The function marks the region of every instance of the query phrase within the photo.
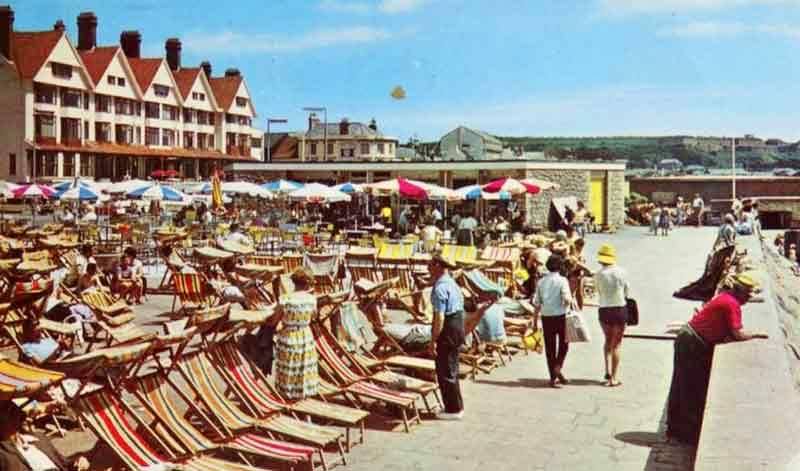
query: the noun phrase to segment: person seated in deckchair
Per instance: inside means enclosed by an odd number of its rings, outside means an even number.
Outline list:
[[[86,290],[93,289],[103,289],[103,285],[98,271],[96,263],[89,263],[86,268],[86,271],[79,277],[77,291],[80,293]]]
[[[0,402],[0,415],[3,419],[0,423],[0,470],[17,471],[35,470],[78,471],[86,471],[91,468],[89,461],[83,456],[78,456],[72,464],[68,463],[66,459],[55,447],[48,437],[42,434],[33,434],[23,433],[23,424],[25,420],[25,413],[12,401]]]
[[[28,361],[35,365],[40,365],[45,363],[50,360],[60,357],[67,349],[67,343],[62,339],[57,341],[51,337],[45,336],[40,328],[38,319],[32,318],[26,318],[23,323],[22,337],[20,344],[22,357]]]

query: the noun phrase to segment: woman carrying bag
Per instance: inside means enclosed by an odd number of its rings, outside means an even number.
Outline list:
[[[599,320],[605,337],[604,350],[605,375],[606,385],[610,387],[618,386],[622,384],[618,377],[621,354],[620,349],[628,317],[626,304],[629,297],[629,285],[625,271],[617,265],[616,250],[611,244],[605,244],[598,250],[597,259],[602,267],[595,275],[595,283],[598,294],[599,306]]]

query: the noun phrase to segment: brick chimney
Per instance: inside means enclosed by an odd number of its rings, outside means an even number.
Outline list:
[[[375,118],[371,119],[369,124],[368,127],[374,131],[377,132],[378,129],[377,124]]]
[[[0,54],[10,60],[11,60],[10,48],[11,46],[11,36],[13,32],[14,12],[8,4],[4,6],[0,6]]]
[[[138,31],[132,30],[134,31],[123,31],[120,36],[120,45],[126,57],[136,59],[140,58],[141,44],[141,35]]]
[[[202,62],[201,62],[200,66],[203,70],[204,71],[207,78],[211,78],[212,74],[212,66],[210,62],[208,61],[204,61]]]
[[[308,131],[310,131],[314,128],[319,126],[320,125],[320,121],[316,114],[317,113],[312,113],[309,115],[308,122]]]
[[[181,65],[181,52],[182,46],[181,41],[177,38],[168,38],[165,44],[166,58],[170,69],[174,71],[180,69]]]
[[[77,16],[78,34],[78,50],[85,51],[92,50],[96,45],[98,20],[94,12],[82,12]]]
[[[236,68],[227,68],[225,72],[225,77],[240,77],[241,75],[240,71]]]
[[[53,27],[54,31],[59,31],[64,32],[66,28],[64,22],[60,19],[55,22],[55,23]]]
[[[349,122],[347,118],[342,118],[342,119],[339,124],[339,134],[342,135],[348,135],[349,133]]]

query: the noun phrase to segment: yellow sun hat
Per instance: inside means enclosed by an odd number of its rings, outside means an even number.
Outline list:
[[[738,289],[750,292],[759,290],[760,286],[758,281],[752,273],[745,271],[746,272],[739,273],[731,277],[731,284],[734,289]]]
[[[599,263],[606,264],[615,264],[617,259],[616,254],[616,250],[614,246],[610,244],[604,244],[599,248],[597,255],[597,259]]]

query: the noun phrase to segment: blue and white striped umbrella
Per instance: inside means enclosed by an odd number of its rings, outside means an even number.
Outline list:
[[[54,197],[64,201],[97,201],[103,199],[107,199],[102,194],[90,186],[78,184],[63,189],[55,193]]]
[[[475,200],[479,199],[490,200],[509,200],[513,197],[509,192],[503,191],[495,193],[489,193],[482,191],[481,185],[470,185],[454,190],[465,200]]]
[[[128,192],[127,196],[132,199],[177,201],[183,201],[187,195],[171,187],[162,185],[157,183],[151,183],[147,185],[140,187]]]
[[[347,194],[358,193],[362,193],[364,190],[362,186],[351,182],[347,182],[331,187],[336,190]]]
[[[286,180],[279,180],[268,182],[261,185],[261,187],[269,191],[273,192],[286,193],[294,191],[299,189],[303,187],[303,184],[297,182]]]

